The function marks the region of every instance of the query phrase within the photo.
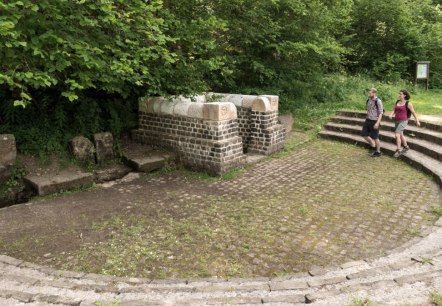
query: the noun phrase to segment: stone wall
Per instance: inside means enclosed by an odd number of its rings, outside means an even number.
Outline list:
[[[179,101],[171,101],[161,98],[155,98],[140,101],[139,118],[139,129],[132,132],[133,139],[142,143],[158,145],[172,149],[178,152],[179,160],[189,168],[205,170],[213,175],[220,175],[244,163],[245,159],[242,149],[242,140],[238,133],[238,126],[235,106],[230,103],[201,103],[188,101],[184,99]]]
[[[286,132],[284,127],[278,121],[278,117],[279,97],[270,95],[260,96],[232,94],[208,93],[206,99],[213,100],[220,100],[232,102],[237,108],[238,115],[239,133],[243,140],[243,149],[244,153],[255,153],[267,155],[281,150],[284,146]]]
[[[244,163],[246,157],[243,153],[255,153],[267,155],[283,148],[285,134],[285,130],[277,121],[278,96],[253,96],[216,94],[213,93],[196,97],[196,103],[186,98],[167,99],[160,97],[139,99],[139,128],[132,132],[133,139],[142,143],[157,145],[172,149],[177,152],[182,163],[194,169],[204,170],[213,175],[220,175]],[[223,102],[206,102],[215,100]]]

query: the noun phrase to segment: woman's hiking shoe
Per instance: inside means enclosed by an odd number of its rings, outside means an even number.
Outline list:
[[[370,156],[375,157],[380,157],[381,156],[381,152],[378,152],[376,151]]]
[[[402,155],[403,152],[401,150],[397,149],[393,156],[396,158],[397,158]]]
[[[410,148],[408,145],[404,147],[401,152],[403,154],[410,150]]]

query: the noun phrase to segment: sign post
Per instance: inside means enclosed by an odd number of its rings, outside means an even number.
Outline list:
[[[418,80],[426,80],[426,88],[428,91],[429,83],[429,74],[430,62],[428,61],[419,61],[417,62],[416,63],[416,69],[415,84],[417,84]]]

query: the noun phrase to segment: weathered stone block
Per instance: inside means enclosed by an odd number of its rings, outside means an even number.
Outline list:
[[[93,183],[93,174],[89,173],[85,173],[79,172],[73,173],[67,170],[61,172],[57,175],[40,176],[34,175],[29,175],[24,177],[24,182],[30,187],[35,190],[38,195],[46,195],[55,193],[71,189],[80,188],[90,187]]]
[[[93,162],[94,160],[94,151],[95,151],[93,143],[87,138],[82,136],[75,136],[70,142],[70,147],[72,154],[73,155],[75,159],[82,161],[89,161]]]
[[[109,160],[114,158],[113,149],[113,137],[111,133],[109,132],[105,132],[103,133],[98,133],[93,136],[94,140],[96,155],[97,164],[98,163],[100,163],[104,161]]]
[[[10,134],[1,134],[0,137],[0,182],[9,179],[12,174],[12,167],[15,165],[17,152],[16,149],[16,144],[14,135]]]
[[[203,113],[203,118],[206,120],[213,120],[217,121],[222,120],[236,119],[237,117],[237,111],[235,105],[229,102],[218,102],[214,103],[208,103],[204,104]]]

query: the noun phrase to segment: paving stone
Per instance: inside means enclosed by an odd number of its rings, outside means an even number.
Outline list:
[[[44,279],[46,280],[40,280],[38,284],[40,286],[45,286],[57,288],[70,289],[78,289],[78,284],[65,280],[53,279],[55,280],[50,280]]]
[[[315,267],[311,269],[310,269],[308,273],[312,276],[320,276],[324,275],[329,272],[330,272],[330,268]]]
[[[304,294],[294,294],[290,295],[277,295],[267,296],[262,298],[262,302],[265,304],[285,303],[305,303],[306,299]]]
[[[340,291],[344,293],[350,293],[360,291],[374,290],[388,288],[392,287],[397,286],[396,282],[392,280],[380,280],[382,281],[370,282],[366,282],[354,284],[341,288]]]
[[[340,265],[341,269],[345,269],[355,267],[367,265],[367,262],[363,261],[351,261],[353,262],[348,262],[344,264]]]
[[[223,291],[227,292],[232,291],[242,291],[246,292],[255,291],[269,291],[269,285],[267,284],[247,284],[249,283],[242,284],[220,283],[215,283],[210,286],[196,287],[194,288],[195,292],[214,292]]]
[[[359,272],[347,275],[347,279],[368,278],[366,277],[369,277],[383,274],[384,272],[389,271],[389,267],[375,267],[377,268],[373,268]]]
[[[402,260],[400,261],[399,261],[389,265],[389,269],[394,270],[392,271],[399,270],[410,267],[416,264],[411,260]]]
[[[431,280],[436,277],[440,277],[442,274],[442,270],[437,270],[437,271],[421,273],[403,276],[398,278],[393,279],[401,286],[407,283],[424,282],[430,281]]]
[[[163,301],[146,299],[141,299],[143,300],[122,300],[121,303],[122,306],[146,306],[163,305],[168,304]],[[102,304],[105,305],[113,305],[114,303],[110,304]]]
[[[10,290],[6,290],[0,289],[0,297],[7,299],[13,298],[11,299],[17,300],[24,303],[29,303],[32,301],[33,301],[35,295],[33,294],[28,293],[19,291]]]
[[[4,274],[6,275],[2,275],[2,279],[5,280],[14,282],[22,284],[26,284],[31,286],[37,284],[35,283],[39,282],[39,279],[29,277],[21,275],[12,275]]]
[[[339,295],[341,293],[339,290],[333,289],[332,290],[322,291],[317,292],[305,295],[306,303],[312,303],[316,301],[324,299],[328,297],[335,296]]]
[[[79,279],[85,276],[87,274],[83,272],[64,271],[60,270],[56,270],[51,272],[48,274],[57,277],[61,277],[70,278]]]
[[[120,292],[118,288],[117,288],[113,285],[107,285],[89,284],[78,284],[73,287],[74,290],[85,291],[93,291],[97,293],[118,293]]]
[[[35,295],[34,300],[41,302],[58,305],[78,306],[80,305],[82,301],[80,300],[75,299],[71,299],[55,295],[52,295],[40,294],[36,296]]]
[[[221,298],[210,298],[205,301],[206,306],[207,305],[227,305],[231,304],[235,305],[244,304],[250,305],[257,304],[262,304],[262,302],[261,298],[257,297],[223,297]]]
[[[307,281],[308,285],[311,287],[318,287],[328,285],[336,284],[344,282],[348,280],[345,276],[341,276],[343,277],[336,277],[324,279],[312,279]]]
[[[18,259],[13,258],[5,255],[0,255],[0,262],[15,266],[18,266],[23,263],[23,261]]]
[[[306,281],[294,280],[286,280],[288,281],[275,282],[271,282],[270,285],[270,289],[271,291],[288,290],[305,289],[309,287],[307,282]]]

